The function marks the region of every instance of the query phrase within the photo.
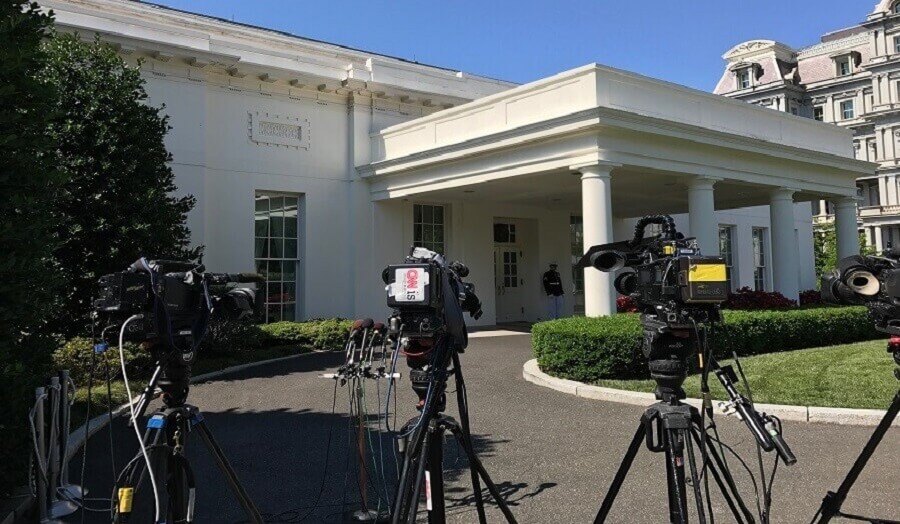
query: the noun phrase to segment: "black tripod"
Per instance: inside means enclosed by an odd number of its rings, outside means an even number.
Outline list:
[[[713,477],[737,523],[752,523],[756,521],[740,496],[733,479],[723,459],[706,438],[700,438],[704,431],[701,414],[695,407],[680,402],[686,397],[682,385],[686,377],[686,363],[684,359],[685,340],[669,334],[645,333],[646,343],[650,345],[650,372],[657,383],[656,396],[660,401],[647,409],[607,492],[595,520],[595,524],[604,523],[643,441],[651,452],[665,453],[669,516],[670,524],[684,524],[688,522],[688,484],[695,500],[698,521],[705,524],[706,516],[694,452],[694,443],[700,448],[704,457],[710,457],[712,462],[703,463],[703,470]],[[685,471],[685,458],[690,470]],[[669,358],[653,359],[664,355]]]
[[[900,521],[864,517],[856,515],[842,513],[841,508],[848,495],[850,490],[860,475],[900,411],[900,390],[898,390],[889,408],[859,455],[842,483],[836,492],[829,491],[825,497],[817,513],[813,518],[814,523],[818,517],[818,524],[826,524],[836,517],[867,522],[874,524],[900,524]],[[888,352],[892,354],[896,364],[900,366],[900,337],[892,336],[888,345]],[[894,370],[895,378],[900,379],[900,368]]]
[[[486,524],[486,518],[481,487],[482,480],[509,523],[516,524],[515,518],[475,453],[470,434],[466,393],[458,353],[449,336],[441,335],[436,341],[430,371],[414,370],[409,374],[415,386],[427,382],[427,392],[421,405],[421,415],[407,422],[400,433],[409,437],[399,439],[398,446],[403,456],[403,463],[392,509],[392,524],[415,523],[420,500],[424,488],[429,524],[443,524],[445,520],[445,510],[443,476],[443,439],[446,431],[450,431],[461,445],[469,461],[472,485],[480,524]],[[455,376],[460,422],[445,414],[447,381],[451,373]]]
[[[189,433],[197,432],[249,518],[255,524],[263,524],[262,518],[206,424],[198,408],[186,403],[191,367],[159,363],[136,408],[136,420],[141,418],[157,385],[162,390],[163,406],[149,418],[142,444],[150,459],[150,466],[157,483],[161,521],[171,523],[194,522],[195,492],[196,487],[193,472],[186,456]],[[113,521],[117,523],[127,521],[131,514],[134,493],[147,475],[143,453],[139,453],[125,468],[119,476],[113,500]]]

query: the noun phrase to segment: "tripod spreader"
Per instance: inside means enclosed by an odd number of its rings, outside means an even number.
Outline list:
[[[722,405],[726,414],[737,412],[740,419],[744,421],[762,449],[769,452],[775,449],[782,460],[786,465],[792,465],[796,463],[797,459],[786,442],[781,435],[774,419],[767,414],[757,412],[752,403],[738,391],[735,385],[738,378],[732,366],[720,366],[715,359],[710,359],[710,365],[718,379],[729,396],[730,401]]]

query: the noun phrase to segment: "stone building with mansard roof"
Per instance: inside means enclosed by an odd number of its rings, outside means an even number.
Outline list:
[[[797,49],[769,40],[754,40],[737,45],[725,54],[726,69],[714,92],[719,94],[777,110],[839,125],[853,131],[853,153],[855,158],[879,164],[876,174],[857,179],[859,226],[870,243],[879,250],[889,246],[900,246],[900,0],[882,0],[859,25],[825,34],[817,44]],[[814,221],[825,224],[833,219],[833,204],[827,200],[813,203]]]
[[[381,273],[385,265],[401,261],[413,243],[465,261],[485,306],[480,325],[547,318],[541,276],[551,262],[558,263],[566,291],[566,312],[602,315],[614,312],[613,275],[572,270],[573,262],[589,246],[630,237],[636,217],[653,213],[672,213],[681,232],[695,237],[705,253],[726,256],[732,287],[753,286],[797,297],[799,290],[814,287],[810,201],[835,199],[841,254],[856,250],[856,179],[873,174],[875,165],[853,158],[848,130],[595,64],[520,85],[142,2],[118,0],[41,0],[41,4],[56,11],[57,29],[108,42],[131,64],[141,60],[150,104],[165,107],[172,129],[167,139],[179,192],[194,194],[199,202],[188,218],[193,243],[206,245],[205,264],[214,271],[257,271],[266,275],[266,309],[269,320],[335,316],[383,318],[387,311]]]

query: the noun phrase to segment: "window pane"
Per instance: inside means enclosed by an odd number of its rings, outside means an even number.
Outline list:
[[[271,232],[270,235],[272,237],[284,237],[284,218],[280,216],[272,216],[270,219]]]
[[[296,299],[296,285],[292,283],[284,283],[282,290],[285,302],[294,302]]]
[[[271,281],[280,281],[282,278],[282,273],[281,262],[277,261],[270,261],[268,264],[269,271],[268,272],[268,279]]]
[[[435,226],[434,229],[434,242],[437,243],[441,243],[444,241],[443,234],[443,229],[445,229],[441,226]]]
[[[295,304],[285,304],[282,309],[282,319],[286,321],[292,321],[296,320]]]
[[[433,210],[434,210],[433,206],[423,206],[422,215],[422,222],[428,224],[433,223],[434,217]]]
[[[294,259],[298,258],[297,253],[297,249],[298,245],[297,240],[290,239],[284,241],[284,250],[283,257],[286,258]]]
[[[264,238],[256,238],[255,241],[255,258],[268,258],[268,241]]]
[[[424,226],[423,231],[423,235],[422,239],[425,244],[429,244],[434,241],[433,234],[433,226]]]
[[[267,237],[269,229],[269,222],[266,214],[258,214],[255,218],[255,237]]]
[[[296,239],[298,235],[297,215],[296,214],[297,212],[295,208],[285,217],[284,222],[284,234],[285,238]]]
[[[414,224],[414,243],[418,246],[420,246],[422,242],[423,236],[422,231],[422,227],[420,224],[416,224],[415,226]]]
[[[257,213],[264,212],[269,212],[269,203],[270,199],[266,196],[257,196],[255,202],[255,209]]]
[[[284,207],[284,197],[272,197],[271,200],[270,209],[273,215],[282,215],[282,211]]]
[[[276,239],[270,239],[269,243],[270,249],[270,258],[283,258],[283,239],[278,238]]]
[[[282,292],[282,284],[279,282],[271,282],[271,280],[268,284],[267,298],[267,302],[274,303],[278,303],[282,302],[281,296]]]
[[[414,206],[414,223],[421,223],[422,221],[422,206],[417,204],[415,205]]]
[[[434,223],[439,224],[443,224],[443,206],[433,206],[434,212]]]
[[[290,260],[282,263],[282,280],[286,282],[296,282],[296,261]]]

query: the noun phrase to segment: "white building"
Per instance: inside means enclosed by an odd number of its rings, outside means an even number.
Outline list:
[[[259,270],[269,276],[270,317],[383,316],[386,311],[381,269],[402,260],[412,243],[440,250],[467,263],[486,311],[481,324],[545,318],[541,275],[550,263],[558,261],[568,295],[566,308],[598,315],[614,311],[610,276],[590,270],[584,276],[572,274],[573,255],[594,244],[631,237],[634,218],[653,213],[674,213],[679,230],[698,239],[706,254],[724,253],[731,266],[732,285],[776,289],[795,299],[800,290],[814,287],[810,201],[826,198],[836,202],[841,255],[856,251],[856,178],[873,174],[875,165],[853,158],[850,131],[599,65],[590,65],[521,86],[143,3],[108,0],[47,0],[42,3],[55,10],[59,28],[91,38],[97,32],[131,62],[141,57],[151,105],[164,105],[173,129],[167,139],[180,192],[195,194],[199,203],[188,219],[194,243],[206,245],[206,266],[217,271]]]
[[[869,244],[880,250],[890,245],[900,246],[900,128],[900,0],[881,0],[863,23],[823,35],[820,43],[797,50],[783,44],[767,40],[754,40],[737,45],[723,56],[727,63],[726,70],[716,88],[715,93],[778,110],[842,126],[852,130],[855,158],[878,163],[877,173],[857,179],[860,229],[865,232]],[[832,202],[823,201],[814,203],[813,211],[815,223],[828,223],[833,217]]]

